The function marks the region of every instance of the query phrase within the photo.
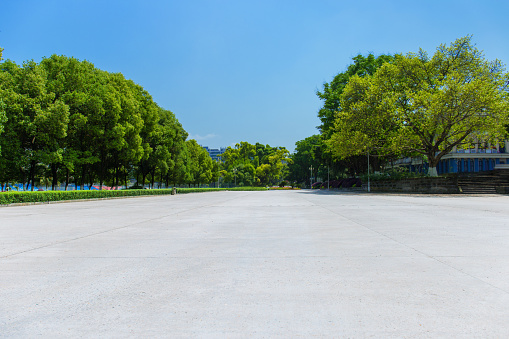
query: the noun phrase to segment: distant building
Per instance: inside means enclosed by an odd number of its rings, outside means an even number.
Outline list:
[[[218,161],[220,160],[220,156],[226,151],[226,147],[222,147],[218,149],[212,149],[206,146],[202,146],[209,154],[213,161]]]
[[[489,171],[496,169],[509,169],[509,153],[506,145],[509,145],[509,141],[506,141],[504,145],[482,145],[478,144],[469,149],[461,149],[456,147],[449,153],[442,157],[437,166],[437,174],[454,173],[477,172]],[[421,158],[401,158],[394,162],[394,166],[402,166],[406,167],[412,172],[420,172],[425,173],[428,168],[428,164]]]

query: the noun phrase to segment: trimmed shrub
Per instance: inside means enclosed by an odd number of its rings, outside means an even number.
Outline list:
[[[0,205],[19,203],[38,203],[57,201],[88,199],[104,199],[117,197],[138,196],[163,195],[171,195],[172,189],[132,189],[128,190],[91,190],[59,191],[45,191],[23,192],[0,192]],[[261,187],[239,187],[237,188],[177,188],[177,193],[192,193],[218,191],[256,191],[267,190],[267,188]]]

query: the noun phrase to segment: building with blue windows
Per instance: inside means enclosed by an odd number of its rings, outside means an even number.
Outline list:
[[[494,146],[482,147],[479,144],[469,149],[460,149],[456,147],[448,154],[442,157],[437,166],[437,174],[480,172],[501,169],[509,169],[509,155],[507,147],[498,144]],[[393,164],[407,168],[412,172],[417,172],[426,173],[428,169],[428,164],[421,158],[412,158],[409,157],[400,159]],[[505,145],[509,145],[506,141]]]
[[[212,149],[206,146],[202,146],[209,154],[213,161],[218,161],[220,160],[220,156],[226,151],[226,147],[222,147],[218,149]]]

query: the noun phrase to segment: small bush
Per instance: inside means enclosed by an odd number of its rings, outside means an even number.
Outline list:
[[[322,184],[322,182],[316,182],[312,184],[311,188],[313,189],[317,189],[321,188]]]

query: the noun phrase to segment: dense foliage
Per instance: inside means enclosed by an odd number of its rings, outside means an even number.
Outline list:
[[[292,156],[293,164],[290,165],[290,174],[289,178],[292,182],[310,184],[310,180],[315,181],[320,178],[325,179],[340,179],[344,177],[353,176],[363,171],[367,166],[365,157],[353,155],[346,157],[339,157],[333,153],[327,142],[331,137],[334,130],[334,124],[337,114],[342,108],[341,96],[350,79],[355,76],[363,77],[374,74],[384,63],[394,61],[394,55],[383,55],[375,56],[371,54],[364,56],[360,54],[352,58],[353,63],[349,65],[345,71],[337,74],[330,83],[324,83],[322,91],[317,91],[317,95],[324,103],[318,113],[321,123],[319,127],[320,135],[315,135],[297,142],[295,152]],[[378,158],[373,163],[377,166]]]
[[[324,84],[323,90],[316,93],[323,102],[323,106],[318,113],[321,123],[319,127],[321,137],[313,136],[296,143],[296,153],[292,155],[293,163],[290,168],[291,179],[301,182],[309,179],[311,165],[317,171],[319,177],[326,178],[323,168],[331,168],[330,179],[337,179],[367,172],[368,167],[379,172],[383,167],[390,168],[392,161],[404,156],[418,156],[429,164],[429,175],[436,175],[436,167],[440,159],[455,147],[469,147],[476,143],[481,145],[494,144],[503,141],[509,132],[509,101],[508,92],[509,76],[500,60],[488,61],[473,44],[471,36],[458,39],[449,46],[440,45],[431,58],[422,50],[404,55],[356,56],[345,72],[337,74],[331,82]]]
[[[45,180],[49,180],[53,190],[58,182],[73,183],[82,187],[96,182],[113,186],[125,185],[133,176],[143,186],[148,178],[153,187],[155,182],[170,184],[202,184],[215,180],[217,173],[208,154],[193,140],[186,140],[188,135],[172,112],[158,106],[147,91],[119,73],[111,73],[97,69],[91,63],[63,56],[54,55],[37,63],[29,60],[20,66],[8,60],[0,64],[0,132],[4,131],[0,136],[0,183],[18,182],[32,188]]]
[[[341,96],[351,77],[356,76],[362,77],[368,75],[372,75],[385,63],[394,61],[394,56],[390,55],[382,55],[375,57],[372,53],[365,57],[360,54],[352,58],[353,62],[352,64],[348,66],[346,71],[337,74],[330,83],[325,83],[321,92],[317,91],[317,96],[324,102],[322,107],[317,114],[321,121],[321,125],[319,127],[321,133],[327,137],[330,136],[331,130],[334,125],[336,113],[341,110]]]
[[[442,45],[438,47],[436,53],[431,58],[421,49],[418,54],[397,55],[392,63],[384,63],[374,75],[353,76],[345,87],[340,99],[341,107],[336,116],[332,134],[328,144],[334,156],[341,158],[362,154],[368,151],[383,154],[419,154],[425,158],[429,165],[429,175],[436,175],[436,167],[440,159],[456,146],[468,146],[474,143],[493,143],[504,140],[509,110],[508,86],[509,77],[500,61],[486,61],[482,54],[471,42],[471,37],[465,37],[457,40],[449,46]]]
[[[296,146],[295,153],[291,155],[292,163],[289,167],[289,172],[288,179],[293,183],[300,183],[311,184],[310,177],[319,172],[322,166],[322,159],[319,157],[321,148],[321,135],[314,135],[303,140],[296,142]]]
[[[3,92],[1,84],[0,87],[0,136],[4,130],[4,128],[3,124],[5,123],[6,119],[5,111],[5,107],[4,103],[2,99],[3,97]],[[3,50],[4,49],[0,48],[0,61],[2,61],[2,54]],[[3,78],[0,72],[0,84],[3,80]],[[0,157],[1,155],[1,148],[0,149]]]
[[[292,162],[289,151],[283,147],[274,147],[257,143],[253,145],[246,142],[241,142],[232,147],[228,147],[221,157],[221,174],[225,183],[235,183],[241,186],[262,186],[279,184],[286,176],[288,168],[288,164]]]

